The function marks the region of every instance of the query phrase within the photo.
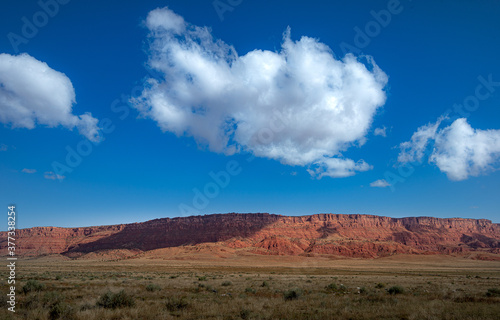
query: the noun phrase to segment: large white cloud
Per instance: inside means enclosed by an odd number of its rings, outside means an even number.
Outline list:
[[[419,128],[412,137],[411,141],[400,144],[402,150],[398,158],[401,163],[416,161],[421,161],[425,154],[427,144],[432,141],[435,143],[432,151],[428,158],[430,163],[435,164],[442,172],[446,173],[448,178],[455,181],[464,180],[472,176],[477,176],[489,173],[498,169],[500,160],[500,130],[485,130],[475,129],[470,126],[466,119],[462,118],[455,120],[452,124],[441,129],[438,129],[443,119],[441,117],[436,123],[427,125]]]
[[[50,127],[63,126],[69,129],[77,128],[82,135],[93,141],[98,140],[99,136],[97,124],[98,120],[94,118],[88,113],[78,116],[72,114],[72,107],[75,102],[75,93],[70,79],[64,74],[50,68],[47,64],[36,59],[27,54],[14,56],[7,54],[0,54],[0,122],[15,127],[32,129],[38,124]]]
[[[161,75],[155,79],[148,79],[146,87],[140,97],[132,99],[134,106],[146,117],[154,119],[162,130],[193,137],[199,143],[207,146],[211,151],[232,154],[243,151],[251,152],[259,157],[275,159],[289,165],[308,166],[311,174],[317,177],[327,176],[340,177],[352,175],[357,171],[365,171],[371,168],[367,163],[344,158],[342,152],[354,145],[362,146],[376,110],[384,104],[386,99],[384,88],[387,82],[387,76],[375,63],[371,57],[363,57],[365,64],[350,54],[337,61],[330,49],[316,39],[304,37],[297,41],[292,41],[289,28],[284,35],[281,50],[277,52],[256,49],[240,57],[233,47],[213,38],[209,29],[188,24],[183,18],[166,8],[151,10],[145,23],[150,31],[149,66]]]

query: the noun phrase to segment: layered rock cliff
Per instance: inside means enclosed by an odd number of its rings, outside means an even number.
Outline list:
[[[468,252],[482,252],[490,254],[500,254],[500,225],[487,220],[464,219],[456,218],[444,219],[428,217],[404,218],[392,218],[379,216],[352,214],[348,215],[336,214],[321,214],[293,217],[263,213],[251,214],[241,214],[232,213],[174,218],[166,218],[131,224],[80,228],[39,227],[17,230],[16,254],[23,256],[38,256],[52,254],[60,254],[70,257],[79,257],[86,254],[111,250],[128,250],[134,254],[158,249],[185,246],[195,246],[208,243],[215,243],[222,247],[237,249],[248,253],[272,255],[335,255],[371,258],[401,253],[426,254],[452,254]],[[0,249],[6,254],[6,232],[0,234]]]

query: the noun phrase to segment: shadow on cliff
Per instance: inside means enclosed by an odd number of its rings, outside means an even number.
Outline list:
[[[263,228],[279,220],[281,216],[264,213],[252,214],[218,214],[199,216],[184,217],[171,219],[167,218],[126,225],[121,231],[91,242],[77,244],[68,248],[62,255],[69,255],[77,253],[87,253],[102,250],[123,249],[148,251],[156,249],[186,245],[195,245],[200,243],[225,241],[235,237],[247,237],[251,236]]]

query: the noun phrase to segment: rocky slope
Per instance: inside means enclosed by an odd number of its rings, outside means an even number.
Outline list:
[[[318,214],[309,216],[292,217],[262,213],[254,214],[239,214],[232,213],[176,218],[167,218],[132,224],[77,228],[40,227],[18,230],[16,237],[16,254],[23,256],[37,256],[58,254],[73,258],[98,256],[105,252],[118,252],[118,258],[127,258],[139,255],[144,255],[157,249],[178,247],[185,248],[198,247],[193,252],[199,251],[207,244],[215,244],[222,251],[229,251],[235,254],[291,255],[320,256],[326,255],[371,258],[403,253],[408,254],[453,254],[480,253],[490,258],[500,257],[500,225],[487,220],[463,219],[458,218],[444,219],[428,217],[404,218],[393,218],[369,215]],[[6,232],[0,234],[0,251],[6,253]]]

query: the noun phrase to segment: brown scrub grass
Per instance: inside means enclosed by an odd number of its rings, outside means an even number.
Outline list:
[[[497,319],[500,312],[500,261],[479,261],[439,256],[399,256],[370,260],[348,259],[320,259],[254,256],[235,259],[177,260],[149,259],[135,259],[116,261],[92,261],[37,259],[18,261],[16,289],[17,302],[15,315],[6,309],[7,269],[1,270],[3,297],[1,302],[0,319],[231,319]],[[30,279],[30,290],[23,290]]]

